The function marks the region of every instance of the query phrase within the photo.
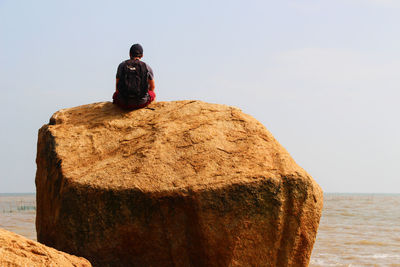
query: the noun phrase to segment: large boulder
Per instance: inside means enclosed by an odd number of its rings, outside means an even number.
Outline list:
[[[110,103],[97,103],[58,111],[52,117],[49,124],[39,130],[36,179],[37,193],[37,211],[36,226],[39,241],[64,251],[85,257],[98,266],[307,266],[315,239],[322,209],[322,191],[309,174],[296,164],[289,154],[257,120],[233,107],[194,101],[157,102],[147,108],[129,112],[121,110]]]
[[[21,266],[38,267],[49,266],[78,267],[76,266],[87,267],[93,266],[85,258],[78,257],[62,252],[26,238],[17,234],[10,232],[0,228],[0,266],[4,267],[13,266]]]

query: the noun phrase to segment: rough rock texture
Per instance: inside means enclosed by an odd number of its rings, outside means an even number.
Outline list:
[[[37,193],[37,215],[36,224],[39,241],[72,254],[84,256],[98,266],[307,266],[316,235],[322,208],[322,191],[312,178],[294,162],[288,153],[260,123],[237,108],[198,101],[156,102],[147,108],[129,112],[122,111],[110,103],[99,103],[61,110],[52,116],[49,125],[45,125],[39,130],[36,179]]]
[[[17,234],[10,232],[0,228],[0,266],[4,267],[19,266],[27,266],[32,267],[36,266],[40,267],[45,266],[92,266],[85,258],[78,257],[62,252],[26,238]]]

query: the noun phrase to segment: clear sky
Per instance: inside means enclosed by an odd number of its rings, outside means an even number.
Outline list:
[[[314,1],[309,0],[213,1],[39,1],[0,0],[0,86],[1,94],[0,115],[1,120],[0,143],[0,192],[35,192],[34,184],[37,131],[58,109],[102,101],[110,101],[114,90],[116,67],[122,60],[127,59],[130,46],[134,43],[141,43],[144,48],[144,60],[154,69],[157,101],[192,99],[237,106],[263,123],[301,166],[307,170],[322,187],[325,192],[355,192],[400,193],[400,124],[398,119],[400,111],[400,0],[350,0]]]

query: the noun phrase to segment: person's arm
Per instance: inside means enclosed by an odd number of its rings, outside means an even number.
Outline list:
[[[148,86],[149,90],[148,88],[149,91],[154,91],[155,87],[154,77],[152,68],[148,65],[146,63],[146,65],[148,72],[148,82],[149,88]]]
[[[148,79],[149,89],[149,91],[154,91],[155,87],[155,83],[153,79]]]

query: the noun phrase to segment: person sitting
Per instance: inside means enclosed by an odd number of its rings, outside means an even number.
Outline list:
[[[116,90],[113,95],[113,103],[122,108],[132,110],[145,107],[155,100],[156,95],[154,91],[155,87],[154,76],[151,67],[141,60],[143,56],[143,47],[139,44],[133,44],[130,49],[130,59],[126,60],[119,64],[116,76]]]

